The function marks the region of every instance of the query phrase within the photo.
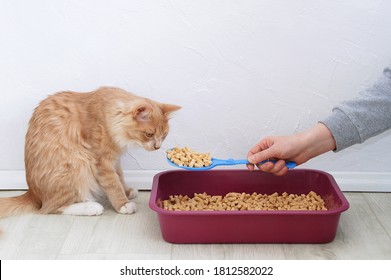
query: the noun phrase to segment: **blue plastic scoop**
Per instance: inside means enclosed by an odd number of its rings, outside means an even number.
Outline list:
[[[199,171],[208,170],[213,168],[217,166],[228,165],[249,164],[250,164],[250,162],[244,159],[237,160],[233,159],[229,159],[223,160],[225,159],[212,158],[211,160],[212,162],[210,166],[198,167],[181,166],[176,164],[173,162],[167,157],[166,156],[167,161],[173,166],[188,170]],[[288,161],[287,160],[286,165],[290,170],[298,165],[294,162],[292,161]],[[277,161],[275,160],[267,160],[259,163],[259,164],[263,164],[267,162],[271,162],[275,163]]]

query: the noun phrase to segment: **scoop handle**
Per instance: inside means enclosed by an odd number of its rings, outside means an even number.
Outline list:
[[[246,164],[250,164],[250,162],[248,160],[244,159],[237,159],[239,160],[231,159],[224,160],[218,159],[213,159],[214,164],[217,165],[229,165]],[[289,169],[291,169],[297,166],[296,162],[290,161],[286,161],[285,164],[288,168]],[[276,160],[266,160],[261,162],[258,164],[263,164],[267,162],[271,162],[275,163],[278,161]]]
[[[286,161],[285,164],[288,168],[289,169],[295,168],[297,165],[297,163],[293,161]],[[275,163],[278,161],[276,160],[266,160],[261,162],[258,164],[263,164],[267,162],[271,162]]]

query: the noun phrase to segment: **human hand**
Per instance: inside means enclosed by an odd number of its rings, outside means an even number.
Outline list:
[[[258,143],[248,152],[247,157],[248,161],[253,164],[248,164],[247,168],[251,171],[255,169],[254,165],[258,167],[261,171],[272,173],[276,175],[284,175],[288,170],[285,164],[285,160],[294,161],[299,165],[314,157],[331,150],[335,149],[335,141],[331,133],[325,125],[319,123],[311,129],[305,132],[286,136],[270,136],[263,139]],[[268,162],[261,165],[256,164],[267,159],[276,159],[276,163]]]

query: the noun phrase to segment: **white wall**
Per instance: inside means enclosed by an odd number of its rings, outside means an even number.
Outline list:
[[[0,116],[0,172],[22,171],[24,167],[23,159],[24,137],[32,110],[46,95],[62,90],[89,91],[103,85],[114,85],[159,101],[175,103],[184,107],[171,121],[171,131],[162,150],[155,152],[133,149],[123,158],[124,170],[164,170],[170,168],[164,160],[164,150],[175,145],[187,145],[201,151],[210,151],[217,157],[243,158],[251,146],[267,134],[289,134],[306,129],[329,114],[333,105],[342,99],[351,98],[381,75],[383,67],[391,61],[391,1],[371,0],[317,1],[246,1],[242,0],[200,1],[95,1],[48,0],[22,1],[3,0],[0,4],[0,69],[1,91]],[[331,152],[313,160],[302,166],[334,172],[391,172],[391,134],[389,132],[336,154]]]

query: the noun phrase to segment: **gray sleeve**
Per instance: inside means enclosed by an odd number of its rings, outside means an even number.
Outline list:
[[[320,122],[326,125],[332,133],[336,143],[336,152],[344,149],[358,143],[362,143],[369,138],[377,135],[391,128],[391,68],[385,68],[382,76],[377,82],[367,89],[361,92],[357,98],[350,100],[343,101],[332,110],[332,114],[328,117]]]

